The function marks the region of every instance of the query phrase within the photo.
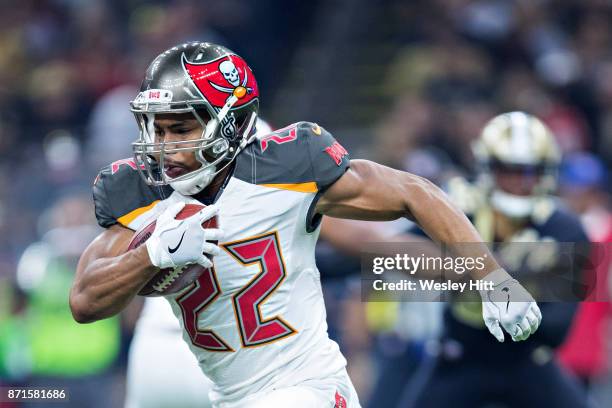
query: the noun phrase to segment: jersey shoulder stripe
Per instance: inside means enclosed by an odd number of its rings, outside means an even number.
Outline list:
[[[133,160],[129,159],[124,159],[115,162],[102,169],[96,178],[93,188],[93,197],[96,218],[100,226],[107,228],[115,224],[126,226],[137,217],[155,206],[161,200],[169,196],[173,190],[169,187],[158,188],[147,185],[141,177]]]
[[[325,189],[339,178],[348,169],[350,159],[348,153],[332,135],[315,123],[307,122],[298,122],[268,134],[262,135],[249,145],[238,156],[234,176],[242,181],[267,187],[309,193],[314,193]]]
[[[159,200],[154,200],[151,204],[141,207],[137,208],[122,216],[117,219],[119,223],[125,226],[129,225],[131,222],[139,216],[150,210],[161,201]]]
[[[276,183],[260,184],[265,187],[287,190],[306,193],[317,193],[318,189],[316,182],[306,182],[302,183]]]

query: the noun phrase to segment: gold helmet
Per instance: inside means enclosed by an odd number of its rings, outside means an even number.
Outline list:
[[[490,194],[491,205],[505,215],[515,218],[522,218],[530,216],[537,200],[554,192],[557,181],[557,170],[561,157],[557,143],[550,129],[540,120],[534,116],[523,112],[509,112],[497,116],[488,122],[482,131],[480,136],[473,144],[473,152],[479,166],[479,176]]]

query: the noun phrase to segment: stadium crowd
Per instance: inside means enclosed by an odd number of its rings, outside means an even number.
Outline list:
[[[101,166],[129,155],[138,129],[127,104],[135,95],[143,70],[154,55],[174,44],[195,39],[221,43],[243,55],[258,76],[262,90],[262,116],[281,126],[295,117],[283,118],[274,102],[284,90],[282,81],[300,47],[308,47],[317,9],[325,2],[223,1],[167,0],[149,1],[22,0],[2,2],[0,14],[0,384],[27,385],[74,384],[74,392],[98,401],[104,406],[121,406],[126,358],[134,317],[129,315],[82,327],[73,322],[66,302],[76,260],[86,244],[99,232],[91,207],[91,184]],[[442,186],[450,176],[474,172],[470,145],[488,120],[502,111],[523,110],[538,116],[552,129],[562,150],[559,194],[579,215],[592,242],[610,242],[612,236],[611,187],[608,176],[612,158],[612,5],[608,0],[434,0],[404,1],[380,0],[360,5],[387,11],[387,19],[372,27],[380,44],[394,44],[393,57],[382,66],[377,85],[386,109],[360,133],[370,137],[351,140],[354,125],[350,117],[334,118],[339,127],[329,130],[358,157],[368,158],[430,178]],[[364,306],[359,296],[358,262],[349,262],[323,242],[319,249],[332,335],[343,343],[351,374],[365,405],[378,377],[380,360],[404,353],[414,333],[405,333],[396,319],[420,320],[425,338],[436,333],[435,320],[422,317],[434,311],[406,304],[383,310],[378,304]],[[598,399],[612,405],[612,342],[609,304],[604,304],[598,321],[597,348],[572,349],[563,356],[567,368],[596,390]],[[293,114],[326,126],[324,119]],[[363,48],[363,59],[372,58],[371,48]],[[320,88],[335,88],[333,77]]]

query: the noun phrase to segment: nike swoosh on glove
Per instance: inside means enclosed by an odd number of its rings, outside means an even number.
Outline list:
[[[504,335],[502,328],[509,333],[513,341],[520,341],[525,340],[536,331],[542,321],[542,314],[537,304],[531,295],[518,281],[514,279],[503,269],[497,269],[486,276],[481,280],[493,282],[493,289],[480,291],[482,302],[483,319],[489,331],[500,342],[504,342]]]
[[[214,263],[208,258],[219,254],[220,250],[218,246],[208,241],[219,241],[222,237],[222,230],[215,228],[203,228],[202,223],[218,214],[218,207],[211,205],[205,207],[194,215],[181,220],[174,219],[186,204],[182,202],[171,205],[157,218],[155,230],[146,242],[146,247],[152,264],[161,269],[172,268],[189,264],[199,264],[207,268],[211,267]]]

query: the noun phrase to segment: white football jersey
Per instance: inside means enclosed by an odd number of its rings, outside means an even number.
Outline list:
[[[348,153],[328,133],[315,124],[301,122],[270,134],[249,145],[237,158],[233,173],[214,201],[219,208],[218,222],[225,234],[220,246],[223,252],[214,258],[214,268],[209,269],[191,286],[167,298],[183,329],[183,336],[196,356],[203,371],[215,384],[212,398],[214,403],[237,401],[255,392],[294,385],[310,379],[334,375],[347,364],[336,343],[329,339],[319,273],[315,263],[314,250],[319,231],[318,225],[319,217],[313,210],[318,194],[338,179],[348,167]],[[146,225],[170,204],[177,201],[197,202],[193,198],[183,196],[169,188],[155,189],[144,184],[130,161],[115,162],[101,172],[94,186],[94,199],[99,223],[105,227],[118,223],[135,230]],[[146,319],[155,318],[147,312]]]

